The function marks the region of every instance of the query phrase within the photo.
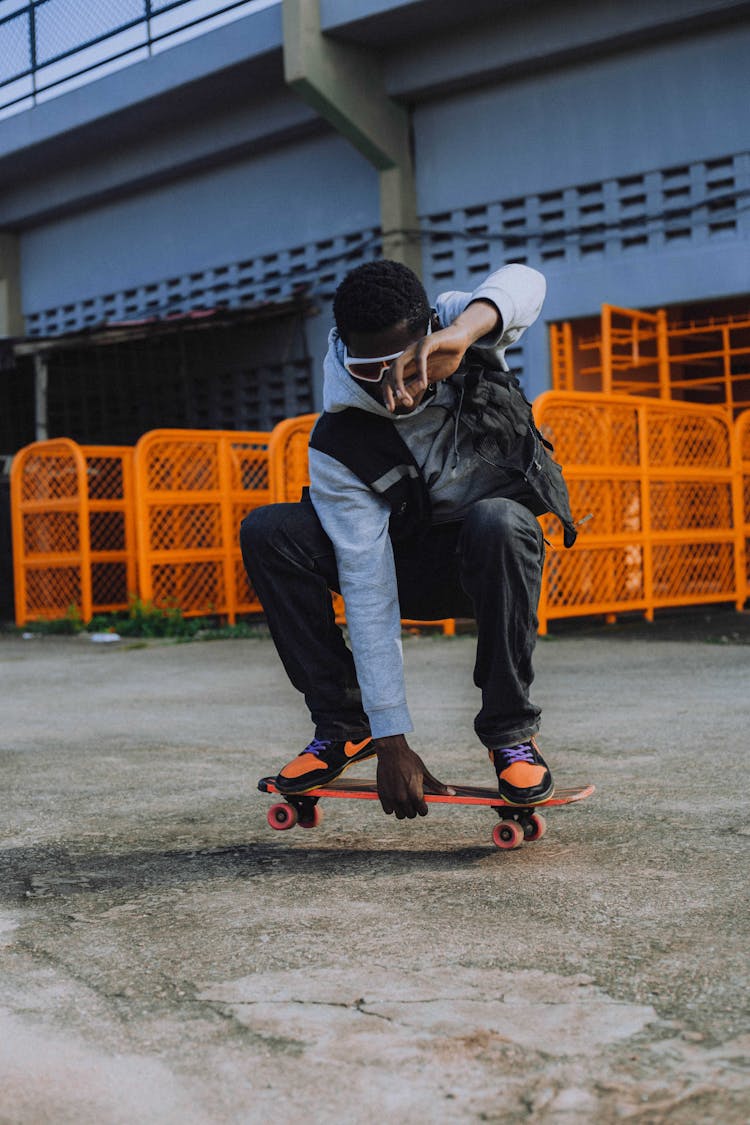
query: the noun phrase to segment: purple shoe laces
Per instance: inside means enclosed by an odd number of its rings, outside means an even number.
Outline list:
[[[501,755],[508,764],[522,761],[534,763],[533,747],[527,743],[523,743],[514,747],[504,748],[494,752]]]
[[[315,756],[320,756],[321,753],[327,751],[330,745],[329,741],[314,738],[301,754],[309,753]]]

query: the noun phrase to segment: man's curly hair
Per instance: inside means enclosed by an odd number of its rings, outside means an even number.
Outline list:
[[[333,303],[334,319],[340,336],[346,345],[351,333],[370,333],[389,328],[405,319],[415,333],[425,328],[431,311],[424,287],[415,273],[403,264],[392,260],[383,259],[362,264],[352,270],[337,287]]]

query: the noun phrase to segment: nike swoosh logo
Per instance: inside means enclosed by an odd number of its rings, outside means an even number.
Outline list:
[[[347,758],[353,757],[371,741],[371,737],[369,736],[359,743],[353,743],[350,741],[345,742],[344,752]]]

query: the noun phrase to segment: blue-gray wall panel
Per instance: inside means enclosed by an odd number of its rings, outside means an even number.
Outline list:
[[[99,144],[87,144],[77,159],[71,161],[51,160],[42,175],[20,175],[0,192],[0,227],[20,229],[48,219],[57,213],[87,208],[108,196],[134,194],[144,185],[171,180],[208,166],[229,162],[258,148],[278,145],[279,138],[312,130],[319,122],[317,115],[288,90],[272,91],[264,100],[239,98],[237,104],[228,104],[221,114],[196,113],[176,129],[173,122],[156,127],[144,128],[137,137],[113,143],[109,136],[103,136]]]
[[[603,261],[585,268],[569,269],[542,268],[548,277],[549,287],[544,316],[551,321],[573,318],[597,313],[602,303],[631,307],[652,308],[736,296],[750,291],[750,242],[731,239],[724,243],[681,252],[665,252],[656,259],[648,254],[629,257],[622,255],[615,265]]]
[[[122,200],[27,231],[21,237],[22,286],[25,314],[98,295],[232,262],[327,237],[377,225],[379,218],[378,183],[374,170],[343,139],[330,135],[316,138]]]
[[[653,46],[492,87],[444,98],[416,108],[414,113],[419,213],[428,214],[493,199],[506,198],[736,152],[750,146],[750,115],[748,111],[747,61],[750,56],[750,26],[736,27],[706,33],[700,40],[684,40]]]

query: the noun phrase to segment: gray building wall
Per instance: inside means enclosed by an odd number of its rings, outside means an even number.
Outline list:
[[[734,3],[678,2],[469,3],[321,0],[322,26],[332,37],[379,54],[390,94],[412,110],[418,200],[427,291],[470,286],[503,261],[523,260],[543,270],[550,282],[544,322],[596,313],[602,301],[644,307],[732,297],[750,290],[750,125],[747,112],[750,5]],[[273,6],[0,122],[0,229],[17,233],[20,243],[22,305],[29,334],[47,335],[150,313],[277,300],[305,287],[319,309],[308,325],[309,348],[318,355],[324,346],[333,288],[350,266],[379,252],[378,173],[283,85],[280,8]],[[514,356],[532,396],[549,386],[548,334],[537,325]]]

